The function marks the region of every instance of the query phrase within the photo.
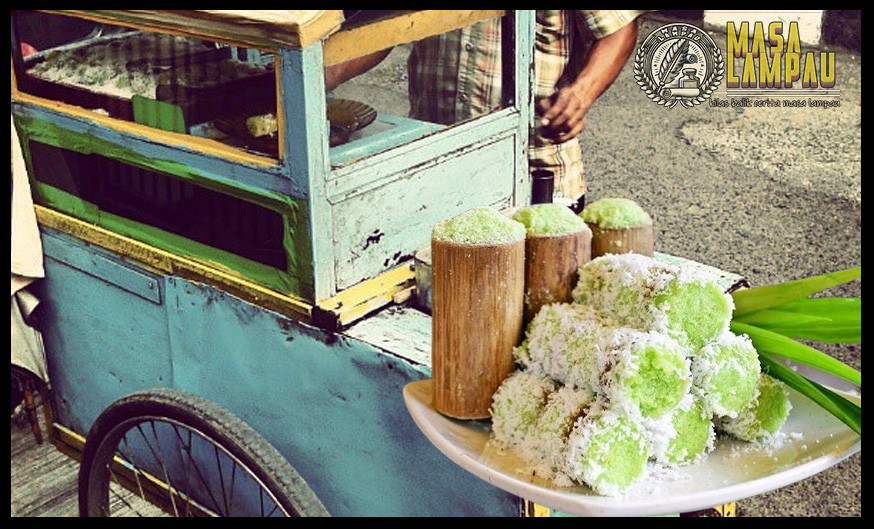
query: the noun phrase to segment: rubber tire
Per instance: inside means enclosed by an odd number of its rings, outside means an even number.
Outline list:
[[[227,410],[203,398],[176,389],[156,388],[133,393],[113,403],[96,420],[87,437],[78,477],[78,494],[80,517],[93,516],[89,511],[89,478],[100,446],[116,426],[126,421],[140,417],[155,417],[173,419],[200,431],[215,443],[225,448],[251,470],[275,496],[277,500],[292,516],[325,517],[330,515],[306,482],[280,453],[252,428]]]

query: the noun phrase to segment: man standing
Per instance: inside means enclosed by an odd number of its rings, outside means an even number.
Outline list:
[[[537,119],[530,136],[529,161],[531,170],[545,169],[554,173],[556,196],[577,204],[575,210],[584,208],[586,188],[581,148],[578,138],[585,126],[587,112],[593,103],[616,79],[632,52],[637,40],[637,11],[536,10],[535,65],[535,95]],[[499,107],[501,100],[501,53],[500,21],[493,18],[460,30],[423,40],[414,44],[409,61],[411,117],[432,122],[450,124],[486,113]]]
[[[637,40],[637,18],[642,11],[568,10],[536,10],[535,65],[534,91],[537,119],[530,135],[529,162],[531,171],[541,169],[554,172],[556,198],[573,204],[575,210],[581,210],[585,205],[586,186],[579,135],[585,127],[587,113],[592,104],[616,79],[632,52]],[[501,24],[499,19],[491,19],[451,32],[415,42],[408,61],[409,77],[410,117],[428,122],[452,124],[487,113],[500,107],[502,98],[501,75]],[[329,89],[375,66],[388,54],[389,49],[339,66],[325,73]]]

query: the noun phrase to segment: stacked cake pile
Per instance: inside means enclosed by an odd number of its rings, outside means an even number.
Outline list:
[[[639,254],[603,256],[581,267],[572,302],[544,306],[528,326],[524,341],[514,352],[518,368],[495,392],[492,405],[493,435],[498,444],[517,453],[540,476],[567,485],[584,483],[602,495],[619,495],[644,476],[649,463],[672,466],[694,463],[712,451],[717,431],[750,442],[768,441],[782,427],[791,407],[782,384],[761,373],[757,352],[747,337],[730,333],[733,302],[711,275],[690,268],[667,265]]]

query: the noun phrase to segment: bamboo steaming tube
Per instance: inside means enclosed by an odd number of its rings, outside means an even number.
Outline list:
[[[654,253],[654,240],[653,223],[650,215],[632,200],[621,198],[606,198],[597,201],[588,206],[580,215],[592,230],[592,259],[609,254],[619,254],[634,253],[652,257]]]
[[[432,322],[432,375],[433,407],[440,413],[458,419],[489,419],[493,394],[514,368],[513,348],[521,341],[523,326],[523,309],[525,258],[525,227],[490,207],[479,207],[435,226],[432,236],[432,279],[433,299]]]
[[[525,323],[530,322],[543,306],[547,304],[572,301],[572,292],[577,280],[578,269],[591,260],[591,250],[592,232],[585,222],[564,205],[552,203],[535,205],[521,209],[514,214],[513,219],[523,224],[527,228],[526,248],[524,316]]]

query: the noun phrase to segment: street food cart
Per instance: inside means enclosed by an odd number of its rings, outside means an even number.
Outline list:
[[[79,478],[82,513],[104,515],[109,475],[172,513],[386,515],[520,515],[523,501],[470,475],[440,454],[421,434],[406,412],[400,391],[407,383],[430,377],[430,318],[409,306],[414,288],[413,254],[428,243],[433,225],[481,204],[503,209],[527,203],[529,192],[526,150],[531,110],[533,11],[475,10],[387,11],[344,20],[343,11],[96,10],[12,11],[12,112],[26,161],[45,253],[45,280],[39,283],[40,318],[51,386],[51,439],[61,450],[86,459]],[[325,92],[324,67],[492,19],[501,26],[503,103],[480,117],[448,125],[374,113],[366,102],[332,101]],[[212,486],[220,486],[225,498],[212,498]],[[283,494],[301,501],[289,508]]]

